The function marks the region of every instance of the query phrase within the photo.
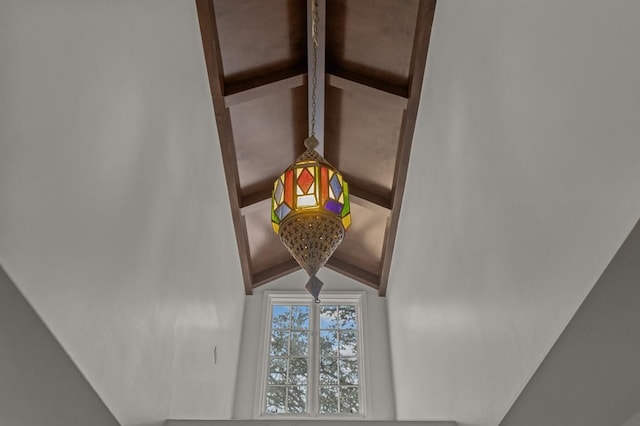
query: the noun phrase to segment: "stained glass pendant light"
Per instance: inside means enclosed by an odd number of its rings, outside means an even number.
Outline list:
[[[317,6],[314,0],[312,11],[313,60],[312,81],[311,124],[310,136],[304,142],[306,150],[274,183],[272,198],[271,219],[273,228],[293,257],[310,276],[306,288],[318,303],[320,290],[323,284],[316,276],[317,272],[327,261],[342,241],[351,221],[348,184],[337,169],[330,164],[314,149],[320,144],[315,135],[315,121],[317,73],[317,25],[318,17]]]

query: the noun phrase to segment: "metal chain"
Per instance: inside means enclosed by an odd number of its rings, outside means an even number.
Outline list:
[[[313,57],[312,74],[312,100],[311,105],[312,109],[311,114],[311,127],[310,136],[315,136],[316,108],[317,71],[317,61],[318,39],[318,32],[317,28],[319,19],[317,0],[312,0],[312,29],[313,51],[312,53]]]

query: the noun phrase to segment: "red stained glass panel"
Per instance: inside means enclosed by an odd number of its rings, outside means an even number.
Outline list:
[[[320,182],[321,196],[320,204],[323,206],[328,197],[328,169],[325,167],[321,167],[321,173],[320,178],[321,178]]]
[[[293,206],[293,170],[287,170],[285,173],[285,195],[284,200],[287,205],[291,207]]]
[[[313,183],[314,179],[312,175],[306,167],[300,174],[297,180],[297,182],[300,187],[305,194],[309,191],[309,189]]]

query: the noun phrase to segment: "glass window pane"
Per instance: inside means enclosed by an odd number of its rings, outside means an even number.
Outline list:
[[[313,405],[318,407],[318,414],[359,414],[359,346],[358,317],[357,306],[347,304],[319,305],[317,311],[307,304],[273,304],[271,314],[271,331],[264,405],[265,413],[274,414],[288,413],[293,414],[308,414],[309,386],[313,384],[318,393],[312,392],[318,399]],[[319,349],[318,372],[313,377],[309,377],[311,345],[315,347],[316,341],[310,341],[312,331],[319,334]],[[312,312],[320,317],[311,318]]]
[[[340,384],[357,385],[359,381],[358,378],[358,362],[356,358],[349,359],[339,359]]]
[[[287,375],[287,358],[271,358],[269,365],[269,372],[267,380],[268,384],[285,384],[286,379]]]
[[[319,378],[320,384],[338,384],[338,363],[336,358],[321,358],[320,363],[320,373]]]
[[[289,369],[288,384],[306,384],[307,382],[308,371],[306,358],[291,358],[289,361]]]
[[[285,403],[286,387],[282,386],[267,386],[266,393],[266,402],[265,413],[285,413]]]
[[[359,389],[356,387],[340,387],[340,413],[349,413],[353,414],[358,413],[359,409],[359,397],[358,399]]]
[[[321,305],[320,310],[320,329],[337,329],[339,325],[338,320],[338,307],[331,305]]]
[[[308,337],[308,332],[291,332],[290,351],[290,356],[306,356],[308,352],[308,344],[309,346]]]
[[[321,357],[333,357],[337,356],[338,352],[338,345],[337,332],[333,331],[320,331],[320,351]]]
[[[330,414],[338,412],[338,387],[330,386],[324,386],[320,387],[319,398],[319,412],[323,414]]]
[[[339,309],[340,329],[357,329],[356,312],[356,306],[340,306]]]
[[[280,329],[289,328],[290,324],[290,306],[284,305],[274,305],[272,311],[272,329]]]
[[[270,355],[275,356],[286,356],[289,351],[288,347],[289,341],[289,331],[277,330],[272,332]]]
[[[357,356],[357,347],[358,335],[357,331],[340,331],[340,342],[339,349],[341,357],[353,357]]]
[[[307,390],[306,386],[289,386],[287,394],[287,408],[289,413],[304,413],[306,410],[306,402]]]
[[[309,306],[297,305],[292,307],[292,328],[296,329],[309,330]]]

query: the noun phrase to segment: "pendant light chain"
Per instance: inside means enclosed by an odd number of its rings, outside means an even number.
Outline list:
[[[323,284],[317,276],[318,271],[323,267],[343,240],[347,229],[351,226],[351,214],[348,185],[339,171],[325,160],[315,149],[320,145],[315,135],[318,78],[317,73],[319,48],[324,48],[324,35],[318,27],[320,19],[319,15],[318,0],[307,0],[311,2],[308,20],[311,27],[308,33],[307,61],[308,65],[307,80],[308,119],[309,135],[304,142],[306,148],[275,182],[271,200],[271,220],[274,231],[296,261],[309,275],[309,280],[305,287],[319,304],[319,294]],[[319,95],[319,103],[321,108],[320,125],[324,126],[323,114],[324,110],[324,90]],[[324,49],[320,58],[321,67],[324,67]],[[324,84],[324,72],[320,79],[320,84]],[[322,47],[319,43],[319,37],[323,43]]]
[[[312,109],[311,114],[311,125],[310,136],[315,137],[316,109],[316,100],[317,78],[317,62],[318,38],[318,30],[317,28],[319,19],[318,14],[318,6],[316,0],[312,0],[312,29],[313,51],[312,53],[313,57],[312,74],[312,100],[311,105]]]

